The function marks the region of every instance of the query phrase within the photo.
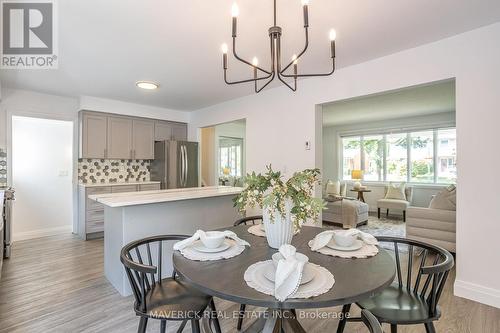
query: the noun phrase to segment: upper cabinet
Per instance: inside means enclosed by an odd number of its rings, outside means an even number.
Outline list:
[[[125,117],[116,117],[108,117],[107,136],[107,158],[112,159],[133,159],[133,146],[132,135],[133,123],[132,119]]]
[[[80,137],[81,157],[86,158],[95,158],[99,159],[106,158],[107,148],[107,139],[106,135],[107,131],[107,117],[104,115],[88,113],[82,113],[80,116],[80,121],[81,127]]]
[[[186,141],[187,139],[187,125],[185,124],[173,124],[172,127],[172,136],[174,140],[181,141]]]
[[[155,126],[155,141],[172,140],[183,141],[187,140],[187,124],[176,123],[164,121],[156,121]]]
[[[146,120],[133,120],[132,132],[133,144],[133,159],[154,159],[154,151],[155,129],[155,125],[154,121]]]
[[[80,158],[119,159],[154,159],[154,141],[173,140],[187,140],[187,124],[142,118],[116,115],[85,111],[80,112]]]
[[[170,140],[172,139],[172,127],[171,123],[162,121],[156,121],[155,124],[155,141],[159,141]]]

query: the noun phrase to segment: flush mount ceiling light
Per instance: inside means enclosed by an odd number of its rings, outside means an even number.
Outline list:
[[[329,73],[305,74],[298,73],[298,64],[299,60],[306,51],[309,43],[308,29],[309,25],[308,14],[308,8],[309,0],[302,0],[305,35],[305,46],[301,52],[293,56],[290,62],[282,68],[281,57],[281,42],[282,28],[277,25],[276,0],[274,0],[274,25],[269,28],[271,59],[271,69],[265,69],[259,66],[258,60],[255,56],[251,62],[243,59],[237,55],[236,48],[237,26],[237,18],[239,14],[239,9],[237,5],[233,3],[232,12],[232,53],[237,60],[249,66],[253,69],[253,78],[239,81],[230,81],[227,79],[228,57],[228,44],[222,44],[224,78],[225,82],[230,85],[244,83],[254,82],[254,88],[256,93],[262,91],[277,76],[280,81],[293,91],[297,91],[297,78],[304,77],[327,76],[331,75],[335,70],[335,44],[336,32],[332,29],[330,32],[330,48],[332,63],[332,69]],[[293,85],[286,81],[286,78],[293,79]],[[292,71],[286,71],[292,66]],[[263,83],[259,86],[259,81]]]
[[[160,86],[156,83],[147,81],[138,81],[137,83],[136,81],[136,86],[142,89],[151,90],[157,89]]]

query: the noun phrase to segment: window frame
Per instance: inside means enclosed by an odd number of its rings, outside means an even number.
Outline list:
[[[379,181],[363,181],[366,183],[388,183],[387,176],[387,136],[391,134],[406,134],[407,145],[406,149],[407,161],[406,160],[407,166],[406,183],[422,186],[447,185],[456,183],[457,182],[439,182],[438,169],[439,165],[438,146],[439,130],[455,130],[455,138],[456,136],[456,126],[452,125],[448,126],[444,126],[428,128],[416,128],[396,131],[392,130],[370,131],[369,130],[363,133],[355,133],[345,134],[339,133],[339,145],[338,143],[339,151],[339,161],[338,165],[339,169],[338,173],[339,177],[342,181],[350,181],[350,179],[344,179],[344,150],[343,139],[355,138],[359,138],[360,146],[360,155],[361,169],[365,171],[365,165],[364,163],[366,159],[363,142],[364,137],[371,136],[382,136],[382,142],[384,147],[383,152],[383,162],[382,160],[383,169],[382,176],[383,180]],[[412,133],[423,132],[426,131],[432,131],[433,145],[433,182],[412,182],[411,179],[412,170],[411,149],[411,145]]]

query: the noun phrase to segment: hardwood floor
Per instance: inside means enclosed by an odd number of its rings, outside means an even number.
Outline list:
[[[82,241],[72,234],[18,242],[14,244],[12,258],[5,261],[0,286],[0,333],[29,332],[137,332],[138,320],[132,309],[133,299],[121,297],[107,281],[103,274],[103,240]],[[500,332],[500,309],[494,308],[453,296],[452,285],[455,275],[454,270],[449,278],[440,303],[444,314],[436,326],[438,332],[453,332],[490,333]],[[336,332],[337,320],[302,319],[301,322],[308,332]],[[231,318],[233,312],[238,310],[239,305],[217,299],[218,310]],[[236,332],[236,319],[224,317],[221,321],[223,332]],[[399,331],[405,333],[425,332],[423,325],[400,327]],[[345,332],[368,332],[360,323],[348,323]],[[147,332],[159,332],[159,323],[151,319]],[[321,310],[331,312],[340,312],[340,307]],[[169,323],[168,330],[174,332],[175,323]],[[253,319],[247,319],[244,326],[251,323]],[[188,325],[184,332],[191,332]],[[355,315],[360,314],[356,308]],[[390,328],[384,327],[387,333]]]

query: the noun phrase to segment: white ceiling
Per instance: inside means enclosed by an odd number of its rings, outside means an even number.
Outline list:
[[[231,32],[230,11],[232,0],[64,0],[59,2],[59,70],[1,70],[0,75],[2,87],[26,89],[67,96],[85,95],[108,98],[181,110],[194,110],[252,93],[253,86],[226,86],[222,79],[220,44],[230,42]],[[304,70],[318,71],[329,68],[329,52],[328,31],[333,26],[337,31],[337,51],[338,67],[347,66],[437,40],[495,22],[500,21],[500,1],[496,0],[322,0],[310,0],[310,51],[299,66]],[[269,53],[267,28],[272,24],[272,0],[238,0],[240,11],[238,39],[240,54],[249,59],[258,55],[261,64],[265,64]],[[288,59],[301,48],[303,43],[301,0],[278,0],[278,24],[283,27],[284,58]],[[251,69],[238,65],[230,58],[230,77],[236,79],[251,75]],[[138,80],[152,80],[160,83],[161,87],[155,91],[141,91],[133,84]]]
[[[455,80],[448,81],[413,87],[406,88],[404,89],[339,101],[323,105],[323,126],[335,126],[362,122],[370,122],[398,118],[427,115],[432,114],[455,111],[456,100],[455,97]]]

